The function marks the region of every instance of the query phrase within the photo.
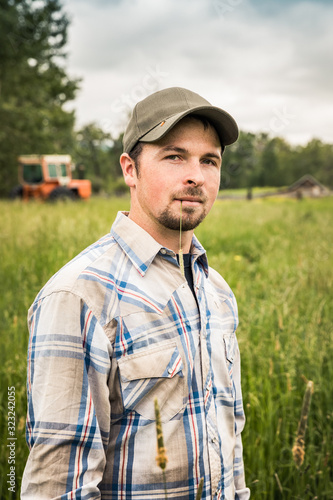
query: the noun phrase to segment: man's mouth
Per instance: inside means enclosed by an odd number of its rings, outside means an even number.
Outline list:
[[[205,203],[206,199],[206,196],[200,190],[196,189],[191,189],[193,190],[187,190],[187,192],[180,193],[176,193],[174,196],[174,200],[181,202],[184,206],[189,205],[189,206],[198,205]]]
[[[185,197],[177,198],[178,201],[182,202],[183,205],[198,205],[203,203],[203,199],[199,197],[195,197],[187,196]]]

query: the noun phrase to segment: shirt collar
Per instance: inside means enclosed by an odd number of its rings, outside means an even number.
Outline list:
[[[128,217],[128,212],[118,212],[116,219],[111,228],[111,235],[123,250],[141,275],[144,276],[156,256],[160,251],[162,255],[169,256],[175,256],[174,252],[160,244],[143,229]],[[207,276],[208,274],[208,264],[205,250],[195,236],[193,236],[191,247],[191,253],[202,265]]]
[[[208,277],[209,272],[209,268],[208,261],[205,249],[204,248],[196,237],[196,236],[193,235],[191,247],[191,253],[197,261],[201,264],[206,275]]]

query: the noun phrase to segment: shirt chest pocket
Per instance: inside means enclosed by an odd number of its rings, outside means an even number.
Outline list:
[[[230,379],[230,384],[232,387],[233,370],[237,344],[236,337],[233,331],[232,333],[227,333],[223,335],[223,339],[225,352],[225,355],[227,363],[228,372]]]
[[[185,372],[181,356],[177,346],[176,342],[166,344],[147,348],[137,353],[130,354],[118,359],[119,374],[123,405],[125,411],[130,411],[134,410],[145,418],[151,420],[155,420],[154,399],[157,398],[160,408],[162,421],[168,421],[184,409],[186,402],[186,388],[187,386],[184,374]]]

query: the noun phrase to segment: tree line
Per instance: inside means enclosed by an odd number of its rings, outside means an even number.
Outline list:
[[[309,174],[328,187],[333,188],[333,144],[323,143],[320,139],[314,138],[305,145],[292,146],[282,137],[271,137],[266,133],[255,134],[241,131],[238,141],[233,145],[227,148],[223,160],[221,186],[227,188],[241,188],[259,186],[272,186],[281,187],[290,185],[304,175]]]
[[[94,123],[87,124],[78,131],[75,126],[75,111],[67,111],[66,104],[73,101],[80,87],[80,80],[69,76],[66,71],[66,46],[70,21],[59,0],[0,0],[0,196],[6,196],[17,183],[17,156],[24,154],[71,154],[77,166],[75,175],[90,178],[95,192],[119,193],[125,189],[121,176],[119,157],[122,151],[122,135],[115,138]],[[221,181],[221,188],[240,188],[256,186],[282,186],[289,185],[305,174],[311,174],[324,184],[333,188],[333,145],[314,139],[304,146],[292,146],[283,138],[269,136],[266,132],[257,134],[241,131],[239,139],[235,144],[227,148],[224,154]]]

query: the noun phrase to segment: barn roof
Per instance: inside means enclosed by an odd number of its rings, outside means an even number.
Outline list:
[[[288,191],[295,191],[300,188],[305,187],[310,188],[308,187],[313,187],[317,186],[319,187],[321,191],[328,191],[328,188],[326,187],[322,184],[310,174],[306,174],[299,179],[290,186],[289,185]]]

